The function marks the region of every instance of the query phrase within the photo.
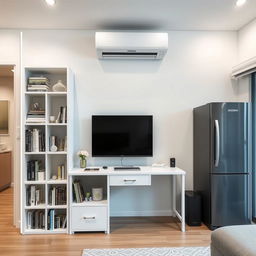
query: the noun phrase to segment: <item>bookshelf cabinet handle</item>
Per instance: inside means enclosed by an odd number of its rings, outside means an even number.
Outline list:
[[[84,216],[83,219],[85,220],[89,220],[96,219],[96,217],[95,216],[89,217]]]
[[[124,179],[124,182],[136,182],[136,179],[130,180],[132,179]]]

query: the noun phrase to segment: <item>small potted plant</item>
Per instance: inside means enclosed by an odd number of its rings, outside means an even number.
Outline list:
[[[87,151],[83,150],[80,151],[76,154],[79,156],[80,160],[80,168],[86,168],[87,164],[87,159],[86,159],[89,155],[89,153]]]

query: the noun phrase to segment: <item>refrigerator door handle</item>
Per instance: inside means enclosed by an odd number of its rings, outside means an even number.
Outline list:
[[[220,133],[219,124],[218,120],[215,120],[215,128],[216,132],[215,137],[215,164],[214,162],[215,167],[218,167],[219,163],[220,153]]]

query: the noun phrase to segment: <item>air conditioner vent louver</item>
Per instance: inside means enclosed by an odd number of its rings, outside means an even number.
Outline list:
[[[97,54],[100,59],[137,59],[158,60],[163,58],[167,51],[168,47],[168,33],[157,33],[121,32],[97,32],[95,37]]]
[[[136,57],[138,60],[139,58],[146,59],[156,59],[158,54],[157,52],[151,52],[153,53],[145,52],[131,52],[127,51],[129,52],[102,52],[102,57],[105,58],[114,58],[112,59],[119,58],[132,58]]]

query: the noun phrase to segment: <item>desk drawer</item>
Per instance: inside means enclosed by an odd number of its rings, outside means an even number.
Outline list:
[[[94,206],[96,207],[72,207],[72,230],[75,231],[106,231],[107,229],[107,207],[98,207]]]
[[[150,186],[151,184],[151,175],[112,175],[114,176],[110,176],[110,186]]]

